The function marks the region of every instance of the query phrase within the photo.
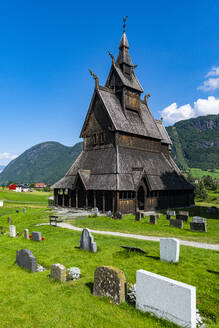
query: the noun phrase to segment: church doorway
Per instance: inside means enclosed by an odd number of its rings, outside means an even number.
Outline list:
[[[141,185],[138,190],[137,195],[138,209],[140,210],[144,210],[145,200],[145,192],[143,187]]]

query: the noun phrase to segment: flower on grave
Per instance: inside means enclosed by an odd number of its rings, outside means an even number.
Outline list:
[[[70,280],[76,280],[80,278],[80,269],[77,267],[72,267],[68,269],[67,272],[67,279]]]
[[[46,239],[43,237],[40,239],[43,241]]]
[[[29,239],[32,239],[32,235],[31,236],[30,234]]]

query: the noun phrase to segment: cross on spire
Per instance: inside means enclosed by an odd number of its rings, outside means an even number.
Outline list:
[[[123,33],[125,33],[126,23],[126,19],[127,21],[128,16],[127,16],[123,18]]]

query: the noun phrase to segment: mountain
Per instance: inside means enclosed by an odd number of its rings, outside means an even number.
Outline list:
[[[61,144],[57,142],[46,142],[34,146],[27,150],[22,154],[7,165],[2,173],[0,173],[0,183],[6,183],[10,181],[17,183],[26,183],[43,182],[47,184],[52,184],[64,176],[67,171],[78,156],[82,150],[83,146],[82,142],[76,144],[72,147],[68,147]]]
[[[1,165],[0,166],[0,173],[4,170],[5,166]]]
[[[204,170],[209,169],[219,169],[219,115],[208,115],[181,121],[177,122],[172,126],[166,128],[169,135],[173,143],[172,150],[172,156],[178,165],[181,169],[196,168],[200,168]]]

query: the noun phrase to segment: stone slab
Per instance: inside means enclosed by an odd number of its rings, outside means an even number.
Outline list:
[[[82,249],[87,250],[91,252],[97,252],[97,246],[95,241],[94,243],[94,239],[89,229],[85,228],[82,232],[80,241],[79,246]]]
[[[180,246],[180,242],[178,239],[172,238],[161,238],[160,241],[160,259],[163,261],[177,263],[179,260]]]
[[[32,240],[35,241],[41,241],[42,239],[41,232],[37,232],[36,231],[32,232]]]
[[[174,280],[162,276],[143,270],[138,270],[136,273],[136,308],[144,312],[148,312],[152,313],[158,317],[168,320],[182,327],[192,328],[196,328],[196,287]]]
[[[174,219],[170,219],[169,222],[170,222],[170,226],[172,226],[178,228],[183,229],[183,220]]]
[[[16,237],[16,226],[12,225],[10,225],[9,228],[9,236],[12,237]]]
[[[121,302],[125,302],[126,298],[126,278],[123,272],[119,269],[114,267],[108,266],[101,266],[96,268],[94,275],[94,283],[93,294],[97,296],[105,296],[110,297],[113,302],[117,304],[120,304]]]
[[[198,223],[206,223],[206,218],[201,217],[197,216],[194,216],[193,218],[193,222]]]
[[[21,267],[31,271],[31,272],[35,272],[37,268],[37,262],[36,258],[29,249],[23,249],[21,250],[16,252],[16,261],[17,265]]]
[[[132,246],[120,245],[120,247],[121,247],[129,251],[129,252],[133,252],[134,251],[142,253],[146,253],[144,250],[138,247]]]
[[[190,222],[190,230],[195,231],[203,232],[207,232],[207,224],[204,222],[200,223],[196,222]]]
[[[181,214],[176,214],[176,218],[177,220],[181,220],[187,222],[188,222],[189,216]]]
[[[29,239],[29,231],[30,230],[26,229],[24,231],[24,237],[25,239]]]
[[[57,280],[62,281],[66,281],[66,269],[64,265],[58,263],[56,264],[52,264],[51,267],[51,272],[50,277]]]
[[[157,216],[155,215],[150,215],[149,219],[149,223],[152,224],[157,224]]]
[[[171,210],[167,210],[166,214],[170,216],[176,216],[176,215],[175,211]]]

